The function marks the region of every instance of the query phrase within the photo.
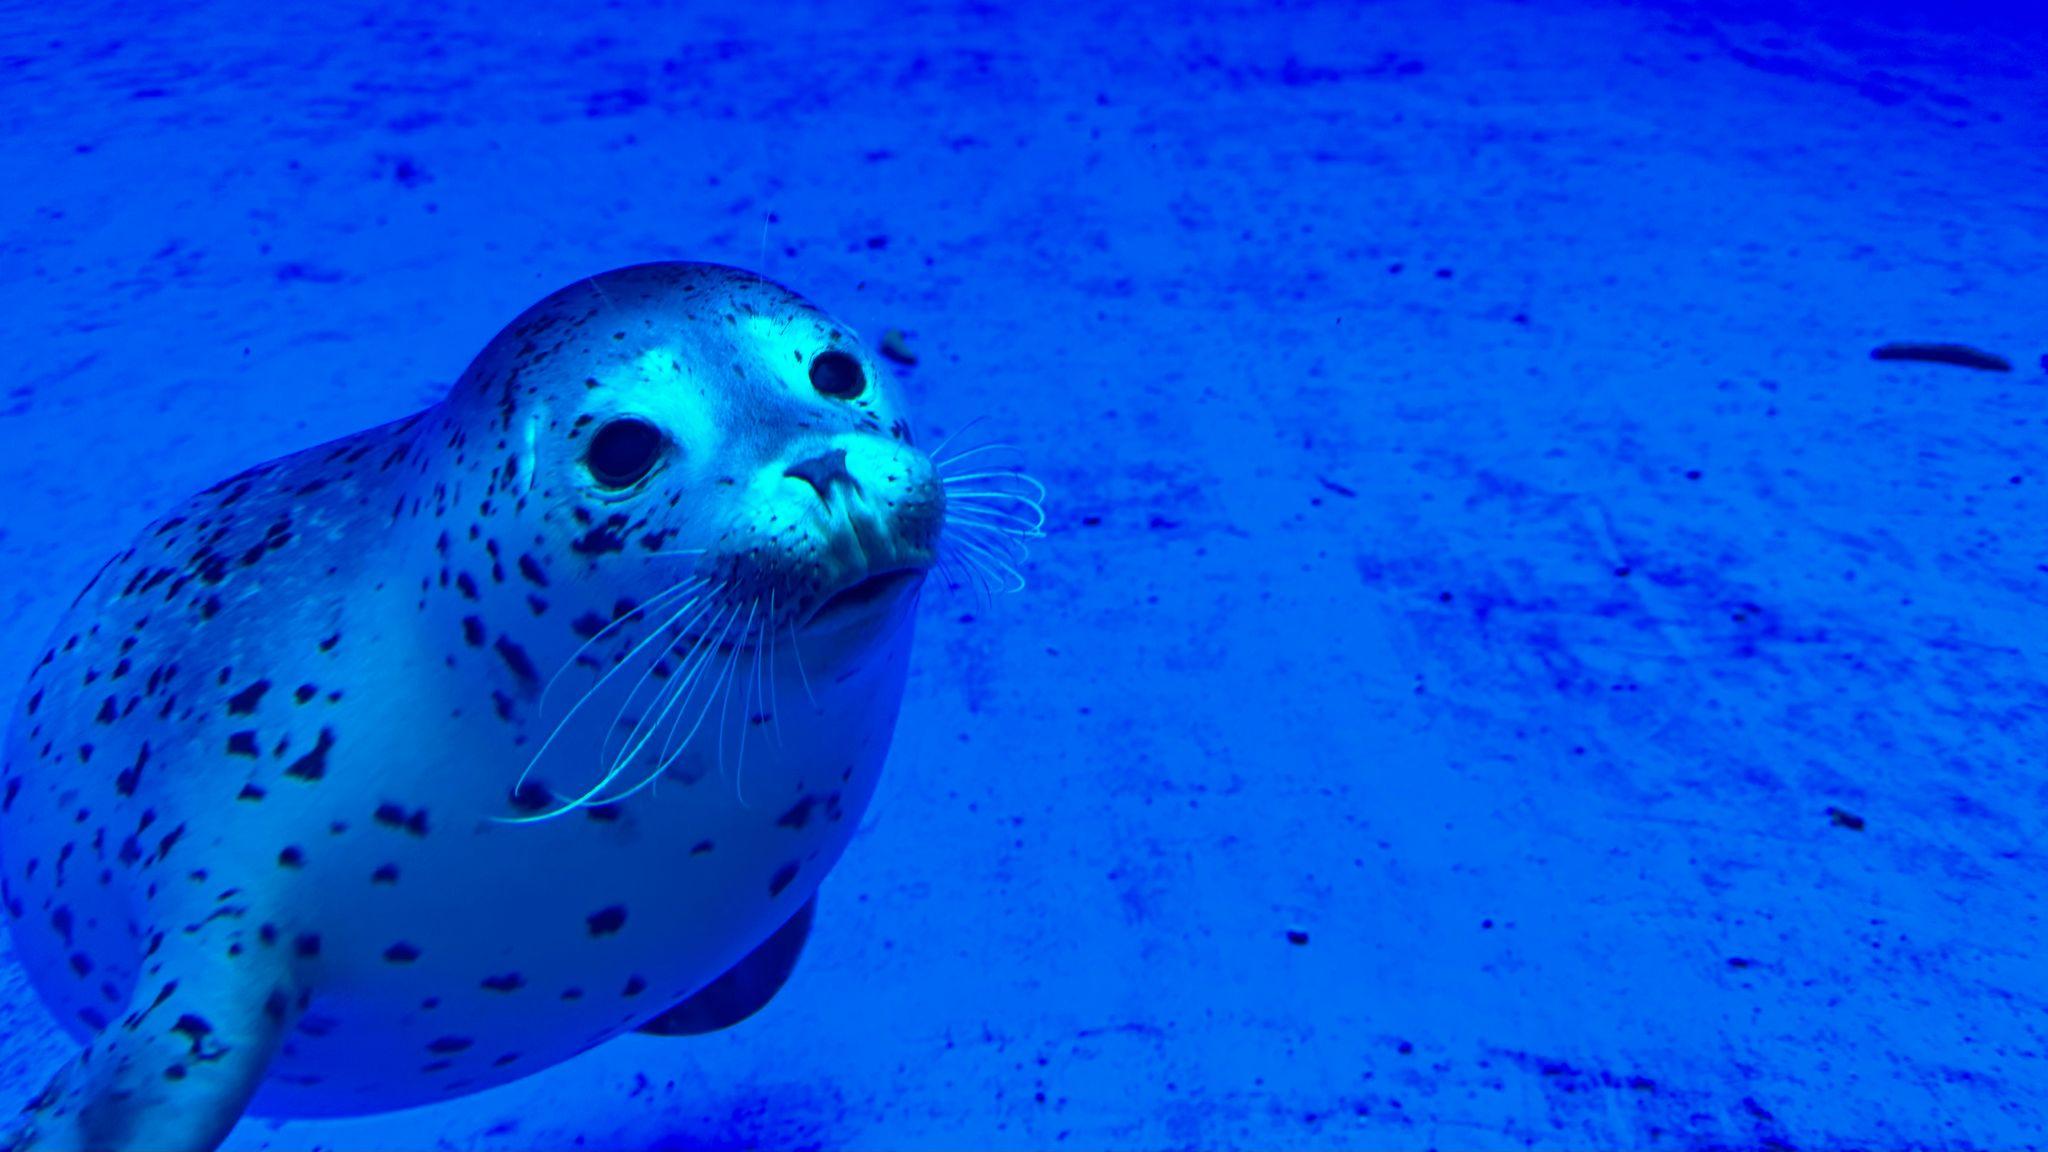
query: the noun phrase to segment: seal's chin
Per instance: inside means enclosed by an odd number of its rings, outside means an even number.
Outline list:
[[[806,632],[836,631],[874,622],[888,617],[914,597],[926,575],[926,568],[907,567],[869,574],[829,596],[801,621],[800,628]]]

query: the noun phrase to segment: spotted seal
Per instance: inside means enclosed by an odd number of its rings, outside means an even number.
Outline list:
[[[284,1116],[355,1114],[431,1102],[519,1078],[635,1028],[680,1035],[727,1027],[767,1003],[802,950],[818,884],[842,853],[875,788],[904,689],[915,602],[937,563],[958,582],[1014,577],[1022,545],[1042,524],[1035,483],[975,448],[939,457],[916,448],[899,396],[851,331],[785,288],[739,269],[652,263],[581,280],[528,309],[485,347],[442,402],[414,416],[264,464],[217,484],[146,528],[81,593],[27,680],[0,766],[0,897],[32,984],[85,1049],[28,1107],[15,1147],[213,1148],[246,1109]]]

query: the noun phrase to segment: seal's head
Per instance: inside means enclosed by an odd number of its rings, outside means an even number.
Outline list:
[[[643,708],[628,699],[604,740],[611,783],[648,740],[647,730],[690,713],[673,698],[715,693],[738,652],[765,652],[764,695],[783,664],[769,650],[780,642],[792,649],[810,697],[820,668],[840,684],[855,665],[878,666],[876,648],[906,641],[915,599],[952,536],[961,572],[982,584],[1015,578],[1015,541],[1036,534],[1042,518],[1028,477],[978,460],[953,472],[917,447],[894,383],[848,329],[791,291],[751,273],[712,264],[653,264],[623,268],[569,286],[528,309],[479,354],[442,407],[451,448],[486,476],[486,498],[524,534],[519,570],[557,601],[567,596],[575,629],[521,641],[536,659],[609,677],[644,653],[654,658],[637,679],[683,684]],[[996,446],[955,453],[956,464]]]
[[[688,567],[714,596],[713,608],[757,609],[749,637],[766,628],[819,628],[885,619],[913,595],[933,564],[945,515],[945,491],[930,457],[917,449],[893,383],[848,330],[786,288],[746,272],[712,265],[658,264],[625,268],[571,285],[528,310],[481,353],[451,397],[451,404],[495,410],[515,450],[501,473],[529,515],[574,531],[572,579],[601,584],[604,598],[645,601],[675,586],[678,565],[645,562],[650,558],[691,557]]]

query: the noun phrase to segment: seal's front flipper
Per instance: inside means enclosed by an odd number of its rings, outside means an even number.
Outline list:
[[[815,894],[771,937],[718,979],[638,1029],[644,1034],[667,1036],[695,1035],[721,1030],[737,1024],[764,1008],[787,981],[808,939],[814,916],[816,900]]]
[[[194,967],[182,971],[175,959],[153,964],[134,992],[126,1015],[109,1023],[27,1108],[20,1126],[0,1140],[7,1151],[148,1149],[160,1152],[201,1152],[215,1148],[229,1133],[262,1080],[288,1026],[303,1007],[294,989],[284,979],[268,979],[251,956],[239,962],[215,954],[188,957]]]

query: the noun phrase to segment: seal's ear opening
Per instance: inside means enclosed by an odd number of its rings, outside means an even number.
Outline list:
[[[814,358],[809,369],[809,378],[819,394],[838,399],[855,399],[865,390],[865,374],[858,360],[848,353],[837,350],[827,350]]]
[[[626,489],[643,479],[652,469],[659,457],[664,441],[662,433],[652,424],[638,418],[626,417],[607,422],[592,438],[584,461],[596,482],[609,489]]]

